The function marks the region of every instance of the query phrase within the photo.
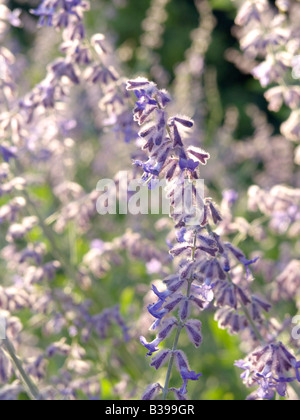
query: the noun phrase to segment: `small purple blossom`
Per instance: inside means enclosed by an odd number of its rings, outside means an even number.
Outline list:
[[[188,159],[182,159],[182,157],[179,161],[179,165],[181,170],[183,171],[186,170],[195,171],[198,166],[199,166],[199,162],[196,162],[191,159],[187,160]]]
[[[148,350],[147,356],[153,356],[151,355],[159,350],[159,349],[157,346],[159,345],[161,341],[159,339],[155,339],[152,343],[148,343],[144,337],[140,337],[140,341],[143,346]]]
[[[2,145],[0,145],[0,153],[2,156],[4,161],[7,162],[8,162],[12,159],[16,158],[16,149],[12,147],[6,147]]]
[[[158,383],[157,383],[149,386],[145,392],[142,397],[142,400],[154,400],[157,394],[162,390],[162,386]]]
[[[233,246],[229,243],[227,243],[226,246],[227,248],[241,264],[243,264],[246,269],[248,276],[250,273],[249,266],[255,264],[259,259],[259,257],[257,257],[251,260],[248,260],[242,252],[238,249]]]

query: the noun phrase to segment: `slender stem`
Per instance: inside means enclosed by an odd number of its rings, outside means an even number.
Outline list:
[[[164,387],[163,392],[163,400],[165,401],[167,398],[169,387],[170,380],[175,358],[175,352],[177,349],[178,344],[181,332],[184,328],[184,324],[180,321],[178,325],[177,332],[174,342],[172,350],[172,354],[169,363],[166,378]],[[191,261],[195,260],[196,247],[197,243],[197,230],[195,230],[194,235],[192,252],[191,257]],[[187,298],[191,297],[190,296],[192,283],[193,283],[193,278],[191,278],[188,282],[187,294]]]
[[[183,326],[181,322],[178,327],[177,333],[175,339],[172,350],[172,354],[169,362],[168,369],[166,377],[165,385],[163,391],[163,400],[165,401],[167,398],[168,393],[169,389],[169,385],[171,377],[172,370],[174,362],[175,356],[175,352],[177,349],[178,344],[181,332],[183,328]]]
[[[206,224],[206,226],[205,227],[209,235],[212,235],[213,231],[210,225],[211,224]]]
[[[195,229],[193,241],[193,246],[192,250],[191,259],[192,262],[195,261],[195,257],[197,242],[197,232]],[[189,282],[189,286],[191,286],[191,282]]]
[[[13,345],[10,340],[7,338],[3,340],[3,345],[6,351],[10,357],[17,372],[19,372],[20,376],[29,395],[32,400],[41,400],[41,396],[37,387],[36,386],[27,374],[24,369],[21,361],[17,356]]]

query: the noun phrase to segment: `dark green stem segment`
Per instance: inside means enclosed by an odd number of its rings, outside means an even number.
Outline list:
[[[181,323],[178,327],[176,337],[174,341],[173,347],[172,350],[172,354],[169,362],[168,369],[166,377],[165,385],[163,391],[163,400],[165,401],[167,398],[168,393],[169,389],[169,385],[171,377],[172,370],[174,362],[175,356],[175,352],[177,349],[178,344],[180,335],[183,328],[183,326]]]
[[[3,346],[6,351],[10,357],[15,368],[17,372],[18,372],[31,400],[40,400],[42,399],[38,389],[31,379],[27,374],[24,369],[22,363],[18,357],[17,356],[13,345],[10,340],[7,338],[3,340]]]

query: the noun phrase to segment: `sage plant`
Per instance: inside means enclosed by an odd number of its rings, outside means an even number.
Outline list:
[[[150,365],[157,370],[168,362],[165,384],[156,383],[149,385],[142,399],[153,399],[161,392],[163,399],[167,399],[169,392],[174,392],[176,399],[186,400],[188,381],[198,381],[202,374],[191,370],[185,353],[177,347],[182,330],[186,332],[189,339],[197,349],[202,343],[201,322],[198,318],[190,318],[192,309],[205,310],[213,301],[218,309],[216,315],[220,328],[227,328],[231,334],[249,334],[255,346],[262,345],[244,361],[237,362],[236,365],[246,371],[242,376],[247,386],[258,385],[258,390],[250,398],[272,399],[276,391],[281,396],[286,396],[288,384],[300,379],[299,373],[300,363],[275,337],[269,335],[263,312],[269,312],[271,307],[268,303],[252,293],[250,288],[251,266],[257,262],[258,258],[248,260],[242,251],[220,237],[212,226],[217,226],[223,220],[211,198],[203,198],[202,214],[195,212],[191,213],[191,207],[186,208],[179,214],[171,213],[177,232],[177,244],[170,249],[170,254],[175,258],[180,258],[176,273],[164,279],[165,290],[159,290],[153,284],[152,289],[158,300],[148,307],[148,311],[155,319],[151,329],[158,332],[154,341],[148,342],[145,337],[141,337],[141,343],[148,351],[147,356],[152,357]],[[127,89],[135,93],[137,100],[134,110],[134,119],[142,127],[139,133],[143,150],[147,151],[147,160],[133,162],[144,170],[142,181],[151,188],[155,188],[155,181],[162,176],[167,182],[167,192],[174,210],[178,196],[185,189],[180,187],[187,181],[193,185],[192,208],[196,208],[199,201],[199,192],[193,184],[199,177],[197,170],[200,164],[205,165],[210,157],[208,153],[194,146],[184,147],[184,129],[192,129],[193,121],[186,117],[178,115],[169,118],[167,107],[171,99],[166,91],[158,89],[156,85],[143,78],[128,80]],[[174,361],[182,380],[181,389],[170,388],[170,382]],[[159,345],[172,335],[176,336],[170,348],[159,350]],[[295,376],[289,376],[292,370]]]
[[[169,36],[169,26],[178,6],[167,0],[153,0],[142,22],[143,33],[138,35],[139,48],[130,40],[117,39],[111,28],[110,17],[121,17],[127,1],[42,0],[27,12],[23,9],[10,10],[6,1],[0,3],[0,210],[1,247],[0,312],[0,400],[30,399],[34,400],[121,399],[187,399],[191,394],[191,380],[198,391],[203,379],[195,359],[204,360],[207,337],[203,337],[202,325],[214,316],[219,328],[240,337],[242,359],[231,361],[246,387],[251,388],[249,399],[297,398],[300,383],[299,340],[292,311],[299,310],[299,223],[300,217],[299,150],[299,2],[291,0],[249,0],[239,3],[234,32],[240,42],[242,52],[230,49],[225,56],[245,73],[250,72],[263,88],[270,112],[277,113],[282,135],[275,133],[267,115],[255,104],[247,105],[246,113],[250,118],[255,134],[246,140],[234,138],[239,126],[239,113],[235,103],[223,112],[217,84],[220,68],[206,67],[206,55],[211,55],[219,28],[213,4],[205,0],[194,0],[199,19],[189,36],[191,43],[174,70],[174,82],[168,87],[174,97],[143,76],[128,79],[128,72],[141,74],[141,67],[164,88],[172,78],[171,69],[167,70],[160,49]],[[99,177],[109,177],[118,191],[124,183],[124,172],[127,168],[126,183],[137,179],[152,191],[163,185],[170,207],[170,217],[153,221],[141,215],[112,215],[98,214],[98,205],[113,195],[113,190],[103,194],[96,186]],[[10,28],[22,28],[30,34],[33,48],[23,55],[24,45]],[[160,383],[152,369],[144,369],[149,359],[152,368],[165,374]],[[191,343],[189,357],[180,343]],[[180,108],[194,119],[173,112]],[[94,10],[106,21],[102,28]],[[148,311],[140,309],[143,296]],[[273,317],[280,306],[279,319]],[[205,189],[202,177],[210,187]],[[283,320],[283,311],[290,312]],[[151,323],[149,336],[145,331]],[[136,54],[137,64],[131,63]]]

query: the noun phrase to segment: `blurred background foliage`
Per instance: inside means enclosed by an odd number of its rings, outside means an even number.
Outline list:
[[[213,86],[214,98],[206,98],[208,103],[221,110],[220,124],[224,121],[226,108],[233,106],[238,109],[239,123],[235,133],[236,140],[242,141],[253,134],[253,128],[246,110],[250,102],[265,112],[277,131],[282,119],[269,113],[259,83],[249,76],[242,73],[226,59],[226,51],[230,48],[238,48],[238,43],[232,33],[236,9],[231,0],[210,0],[217,23],[205,59],[208,71],[216,72],[215,86]],[[239,370],[233,367],[234,361],[243,357],[238,338],[229,336],[226,331],[220,331],[210,311],[202,314],[204,342],[200,349],[195,351],[183,336],[180,347],[187,352],[193,370],[204,373],[199,382],[190,385],[189,395],[194,399],[217,399],[234,400],[245,399],[249,392],[241,383]],[[145,357],[145,350],[135,339],[127,345],[121,343],[120,331],[115,330],[109,339],[102,342],[95,338],[94,347],[87,349],[94,364],[95,374],[99,371],[103,399],[116,399],[114,390],[121,380],[125,380],[127,397],[139,398],[146,386],[156,377],[158,381],[164,377],[166,368],[160,370],[158,376],[148,365],[149,361]],[[103,32],[109,35],[112,41],[119,49],[129,45],[129,54],[123,64],[125,69],[124,73],[130,76],[149,73],[149,63],[139,55],[143,20],[150,5],[150,0],[92,0],[92,9],[87,16],[87,26],[90,33]],[[124,263],[119,267],[114,267],[89,291],[84,293],[77,287],[73,291],[79,300],[91,296],[96,314],[104,307],[120,303],[122,313],[129,325],[133,324],[143,310],[143,300],[155,276],[147,274],[145,264],[131,259],[124,253]],[[171,0],[167,7],[168,16],[166,21],[162,44],[156,51],[171,83],[174,79],[176,66],[184,60],[186,51],[191,43],[191,32],[197,28],[199,17],[193,0]],[[28,61],[24,76],[29,87],[41,80],[45,73],[44,63],[32,58],[37,36],[30,20],[23,29],[13,29],[16,41],[15,49],[26,56]],[[228,168],[227,178],[233,177],[231,184],[221,187],[233,187],[245,195],[255,173],[261,169],[256,161]],[[110,241],[116,234],[122,234],[126,228],[132,226],[132,221],[120,216],[116,216],[112,219],[95,220],[93,236]],[[76,261],[80,261],[89,248],[89,241],[74,234],[74,229],[69,226],[69,237],[61,237],[61,245]],[[55,208],[54,199],[48,185],[43,185],[32,191],[43,203],[43,211],[50,216]],[[93,187],[100,174],[91,175],[91,168],[87,165],[80,165],[76,175],[81,184],[88,189]],[[84,145],[94,150],[99,147],[99,133],[84,120],[86,132],[85,139],[81,139]],[[149,236],[148,227],[156,223],[157,217],[148,218],[138,217],[134,222],[144,234]],[[280,245],[276,237],[270,239],[265,251],[270,259],[276,259]],[[42,334],[42,330],[35,330],[34,322],[28,325],[28,315],[25,311],[21,320],[44,343],[43,347],[51,343]],[[10,8],[19,7],[28,12],[39,1],[10,0]],[[166,249],[165,238],[166,231],[152,234],[161,248]],[[49,374],[55,375],[62,362],[59,357],[51,361]],[[217,139],[219,126],[212,127],[212,137],[205,146],[209,150]],[[51,41],[51,48],[48,54],[49,61],[57,55],[58,36],[56,44]],[[242,200],[237,212],[242,216],[250,217]],[[250,239],[244,249],[248,255],[255,250],[255,244]],[[63,277],[57,276],[55,286],[68,288]],[[37,241],[44,234],[37,228],[32,234]],[[219,199],[218,186],[212,181],[209,185]],[[217,111],[206,107],[206,117]],[[122,161],[120,170],[131,163]],[[125,376],[120,378],[120,365]],[[4,238],[0,238],[0,246],[4,245]],[[291,307],[280,310],[294,311]]]

